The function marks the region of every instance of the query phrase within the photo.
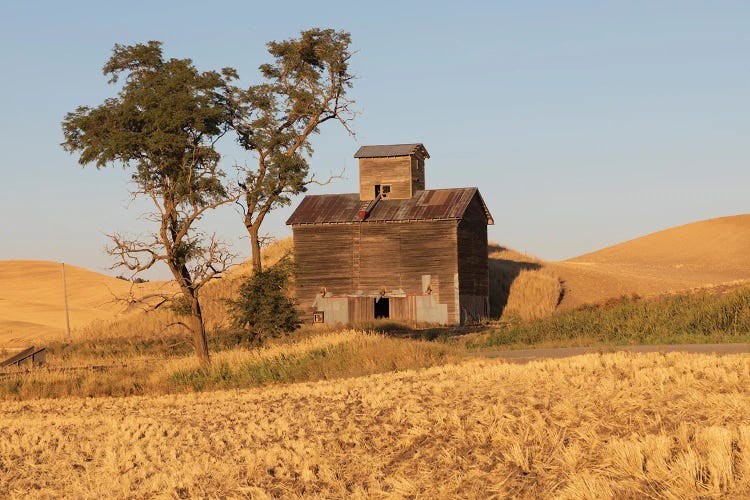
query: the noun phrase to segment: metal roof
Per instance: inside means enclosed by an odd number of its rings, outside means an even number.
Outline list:
[[[354,158],[372,158],[383,157],[406,156],[419,153],[424,158],[429,158],[429,154],[423,144],[419,143],[412,144],[377,145],[363,146],[355,153]]]
[[[420,220],[460,220],[473,198],[477,196],[485,212],[489,224],[493,224],[493,219],[476,187],[418,191],[411,199],[381,199],[372,209],[364,222],[382,222]],[[358,193],[347,194],[307,195],[287,221],[287,225],[361,222],[357,215],[362,203]]]

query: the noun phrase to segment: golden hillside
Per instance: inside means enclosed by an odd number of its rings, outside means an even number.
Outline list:
[[[44,261],[15,260],[11,261],[0,261],[0,289],[2,293],[0,300],[0,345],[23,345],[61,337],[65,334],[66,324],[61,263]],[[111,319],[132,312],[127,303],[116,299],[128,297],[131,293],[138,297],[150,292],[160,290],[166,285],[162,282],[153,282],[141,284],[134,284],[74,266],[65,265],[70,322],[72,329],[82,328],[94,321]]]
[[[0,347],[15,347],[64,338],[66,328],[61,264],[56,262],[18,260],[0,262]],[[173,291],[175,286],[172,282],[157,281],[135,284],[70,265],[65,265],[71,328],[75,336],[81,333],[96,334],[103,329],[113,336],[129,335],[134,332],[148,334],[162,331],[175,318],[167,311],[144,313],[141,307],[128,306],[127,300],[130,296],[142,298],[144,294]],[[230,297],[236,284],[236,279],[251,273],[251,263],[245,262],[232,269],[226,279],[212,282],[204,289],[203,302],[205,317],[210,328],[226,322],[224,299]],[[291,237],[270,245],[263,254],[263,260],[266,265],[274,263],[291,250]]]
[[[582,304],[600,302],[613,297],[635,294],[649,296],[693,289],[750,283],[750,215],[746,214],[696,222],[654,233],[565,261],[547,264],[564,280],[565,294],[560,307],[575,307]]]

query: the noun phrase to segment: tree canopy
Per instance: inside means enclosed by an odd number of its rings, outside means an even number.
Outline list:
[[[266,45],[273,61],[259,66],[264,82],[244,89],[237,85],[238,73],[230,67],[219,71],[198,71],[190,59],[165,59],[160,41],[131,45],[116,45],[102,71],[112,85],[118,85],[118,92],[96,107],[81,106],[66,115],[62,123],[65,150],[78,156],[78,163],[103,168],[119,164],[130,171],[134,194],[151,200],[155,209],[146,218],[154,223],[154,230],[144,237],[131,238],[117,232],[110,235],[113,244],[108,250],[116,259],[115,267],[130,269],[132,277],[160,262],[166,263],[180,289],[180,296],[162,297],[159,305],[178,298],[191,319],[185,326],[191,330],[196,353],[204,364],[210,361],[198,293],[201,287],[227,270],[233,256],[216,236],[203,234],[195,225],[207,211],[227,203],[242,201],[244,224],[250,236],[254,272],[261,276],[260,228],[268,212],[291,202],[291,196],[304,192],[310,183],[319,183],[310,172],[308,160],[314,152],[309,139],[327,121],[338,121],[350,134],[349,122],[354,118],[348,93],[354,77],[349,71],[351,37],[348,32],[316,28],[301,32],[300,37]],[[230,183],[221,167],[217,141],[233,130],[238,144],[256,157],[257,166],[240,167],[241,180]]]
[[[227,100],[230,84],[237,76],[233,69],[202,72],[197,70],[190,59],[164,59],[160,42],[152,41],[145,44],[116,45],[103,71],[114,85],[124,76],[124,81],[116,96],[95,107],[83,106],[66,115],[62,125],[65,140],[62,145],[67,152],[80,154],[78,160],[81,165],[93,164],[98,168],[119,164],[130,170],[136,196],[145,196],[153,202],[155,211],[147,216],[157,227],[145,238],[131,239],[120,234],[110,234],[113,244],[109,250],[117,259],[116,266],[124,267],[136,274],[162,261],[168,265],[184,297],[190,304],[191,320],[188,326],[192,332],[196,351],[202,362],[209,362],[205,332],[197,293],[202,286],[225,270],[232,256],[218,239],[196,230],[195,224],[206,211],[233,200],[222,182],[223,173],[219,168],[220,155],[215,148],[216,142],[232,128],[232,109]]]
[[[241,146],[256,156],[258,166],[243,168],[244,181],[240,184],[244,192],[244,222],[251,238],[253,266],[255,271],[261,270],[259,230],[267,214],[275,208],[289,204],[292,196],[306,191],[308,185],[317,182],[314,176],[310,176],[308,159],[313,152],[310,136],[318,133],[322,124],[329,121],[337,121],[351,134],[349,123],[354,117],[347,91],[351,88],[354,77],[349,71],[351,37],[348,32],[316,28],[302,32],[298,38],[268,43],[268,51],[274,60],[259,67],[265,82],[243,90],[235,87],[231,100],[235,103],[234,125]]]

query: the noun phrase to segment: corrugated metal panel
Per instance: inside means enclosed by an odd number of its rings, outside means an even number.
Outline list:
[[[383,199],[377,203],[364,222],[381,222],[419,220],[440,220],[461,219],[466,209],[478,190],[474,187],[419,191],[411,199]],[[361,204],[358,193],[351,194],[323,195],[310,195],[305,197],[292,215],[287,221],[287,225],[300,224],[340,223],[359,221],[357,214]]]
[[[305,197],[297,208],[286,222],[288,225],[297,224],[336,223],[349,222],[353,222],[357,220],[357,212],[360,206],[359,194],[354,193],[352,194],[316,195],[309,195]]]
[[[407,156],[419,152],[423,158],[429,158],[429,154],[423,144],[419,143],[412,144],[377,145],[363,146],[355,153],[354,158],[372,158],[398,156]]]

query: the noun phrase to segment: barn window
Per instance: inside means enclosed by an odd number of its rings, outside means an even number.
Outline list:
[[[324,323],[324,312],[322,311],[317,311],[313,313],[313,323]]]
[[[376,198],[382,194],[382,198],[386,198],[389,194],[391,190],[391,186],[389,185],[384,185],[376,184],[375,187],[375,196]]]

